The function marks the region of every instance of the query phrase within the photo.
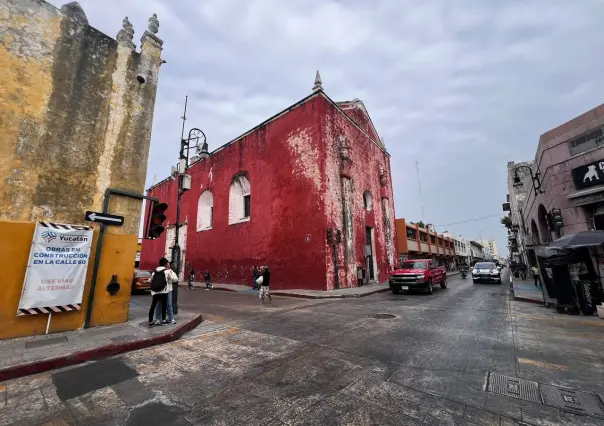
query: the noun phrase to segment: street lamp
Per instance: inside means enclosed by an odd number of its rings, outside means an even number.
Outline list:
[[[191,189],[191,176],[185,173],[189,166],[189,153],[191,149],[196,149],[198,155],[201,159],[205,159],[209,158],[208,146],[205,133],[201,130],[197,128],[192,128],[189,132],[187,139],[181,138],[179,158],[178,177],[178,187],[176,217],[174,243],[172,249],[172,268],[177,275],[181,272],[181,250],[179,244],[179,231],[181,227],[180,217],[181,215],[181,200],[183,193]],[[174,314],[178,314],[178,285],[173,287],[172,298],[172,302]]]
[[[521,169],[528,169],[531,177],[534,191],[536,196],[545,192],[541,188],[540,173],[538,170],[534,175],[530,166],[523,165],[516,168],[514,174],[514,182],[513,187],[516,188],[523,186],[523,184],[517,172]]]

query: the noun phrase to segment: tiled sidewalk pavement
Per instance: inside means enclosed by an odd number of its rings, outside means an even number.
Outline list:
[[[177,318],[177,325],[172,325],[149,327],[147,317],[149,307],[141,307],[135,301],[131,305],[131,313],[130,320],[126,323],[80,330],[4,340],[0,340],[0,382],[7,379],[40,372],[55,368],[101,358],[174,340],[201,322],[201,315],[193,313],[182,312]]]

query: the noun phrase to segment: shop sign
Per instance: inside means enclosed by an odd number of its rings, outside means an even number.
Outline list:
[[[582,189],[604,184],[604,159],[572,169],[572,174],[573,180],[577,189]]]

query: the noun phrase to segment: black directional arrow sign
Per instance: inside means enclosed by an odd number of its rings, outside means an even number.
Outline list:
[[[122,216],[113,215],[96,212],[86,211],[85,216],[85,220],[97,223],[100,223],[108,225],[118,226],[122,226],[124,222],[124,217]]]

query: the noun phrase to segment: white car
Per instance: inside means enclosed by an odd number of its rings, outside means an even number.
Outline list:
[[[495,282],[501,285],[501,269],[493,262],[479,262],[474,265],[472,272],[473,283],[483,282]]]

